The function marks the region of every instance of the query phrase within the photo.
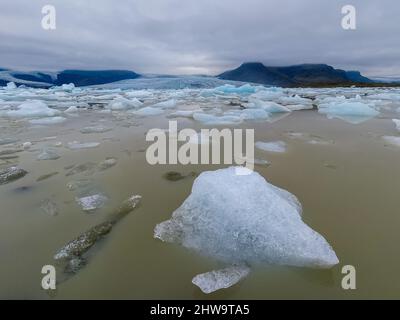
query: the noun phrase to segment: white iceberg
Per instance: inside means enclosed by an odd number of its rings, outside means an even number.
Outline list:
[[[257,88],[248,84],[238,87],[231,85],[228,84],[221,86],[214,89],[215,92],[226,94],[241,94],[239,95],[246,94],[251,94],[256,92]]]
[[[286,143],[283,141],[263,142],[260,141],[255,143],[255,147],[261,150],[269,152],[282,153],[284,153],[286,150]]]
[[[13,82],[8,82],[6,86],[7,91],[8,90],[12,90],[17,89],[17,87],[15,83]]]
[[[393,121],[395,125],[397,130],[400,131],[400,120],[398,119],[392,119],[392,121]]]
[[[361,102],[357,102],[345,101],[346,102],[336,103],[335,102],[324,104],[320,104],[318,107],[318,112],[326,115],[330,118],[338,118],[351,123],[356,124],[363,122],[377,116],[379,112],[365,103]]]
[[[394,136],[383,136],[384,141],[391,145],[395,146],[400,147],[400,137]]]
[[[163,101],[159,102],[151,106],[154,108],[168,109],[175,108],[177,103],[175,99],[169,99],[171,100]]]
[[[150,116],[159,115],[163,113],[164,111],[161,109],[153,107],[147,106],[149,107],[145,107],[133,112],[135,114],[141,116]]]
[[[58,115],[60,112],[57,110],[48,107],[43,101],[35,100],[30,100],[32,101],[27,101],[19,105],[16,110],[9,110],[2,113],[2,115],[13,118],[19,118],[52,117]]]
[[[244,264],[249,265],[262,263],[306,267],[330,268],[339,262],[335,253],[324,237],[309,227],[302,221],[301,212],[301,205],[294,195],[269,183],[257,173],[242,167],[232,167],[214,171],[204,172],[196,179],[193,185],[191,194],[173,214],[171,219],[161,223],[155,227],[154,236],[163,241],[177,243],[201,253],[231,264]],[[248,171],[246,175],[236,175],[238,168]]]
[[[144,104],[136,98],[131,99],[127,99],[121,96],[119,96],[115,98],[108,104],[107,109],[118,111],[119,110],[124,110],[141,107]]]

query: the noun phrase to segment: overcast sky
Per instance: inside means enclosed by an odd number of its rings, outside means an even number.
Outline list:
[[[143,73],[200,74],[214,74],[237,66],[246,61],[260,61],[268,65],[285,65],[303,63],[327,63],[339,68],[359,70],[369,76],[400,76],[400,0],[394,0],[237,0],[12,0],[0,0],[0,67],[28,70],[57,70],[70,68],[91,69],[128,69]],[[353,31],[343,30],[341,26],[341,7],[351,3],[357,8],[357,29]],[[41,28],[42,8],[45,4],[55,5],[57,12],[57,30],[47,31]]]

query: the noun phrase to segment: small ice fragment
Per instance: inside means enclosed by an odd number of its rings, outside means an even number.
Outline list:
[[[56,160],[60,158],[60,155],[53,149],[49,148],[46,148],[42,149],[41,153],[37,156],[37,160]]]
[[[47,214],[51,216],[55,216],[58,215],[58,210],[57,206],[53,201],[49,199],[46,199],[42,201],[40,208]]]
[[[88,126],[90,127],[85,127],[80,130],[80,132],[84,134],[97,133],[104,133],[112,130],[112,128],[100,126]]]
[[[383,139],[389,144],[400,147],[400,137],[396,136],[383,136]]]
[[[77,106],[71,106],[65,110],[64,113],[74,113],[78,112],[79,108],[78,110]]]
[[[77,197],[76,199],[77,203],[81,206],[84,211],[92,211],[101,208],[108,200],[108,199],[105,195],[99,194],[96,194],[92,195],[79,198]]]
[[[68,143],[68,148],[72,150],[77,150],[84,149],[95,148],[99,146],[101,144],[97,142],[90,142],[82,143],[75,141]]]
[[[28,150],[32,145],[32,143],[30,142],[24,142],[22,145],[22,146],[24,150]]]
[[[66,119],[66,118],[58,116],[54,117],[49,117],[45,118],[35,119],[28,121],[32,124],[37,125],[51,125],[63,123]]]
[[[194,119],[206,125],[231,125],[240,124],[243,120],[241,117],[237,116],[229,115],[221,116],[217,116],[209,114],[203,113],[194,113],[193,116]]]
[[[110,158],[105,160],[99,163],[99,169],[103,171],[108,169],[116,165],[117,164],[117,160],[114,158]]]
[[[161,109],[148,106],[149,107],[145,107],[133,112],[135,114],[141,116],[152,116],[162,114],[164,111]]]
[[[244,265],[242,266],[231,266],[226,268],[205,273],[197,275],[192,279],[192,283],[201,289],[204,293],[208,294],[216,291],[222,289],[228,288],[234,285],[247,276],[250,272],[250,268]]]
[[[131,99],[127,99],[121,96],[117,96],[119,97],[114,98],[114,100],[110,102],[107,108],[113,110],[124,110],[141,107],[143,103],[136,98]]]
[[[13,82],[8,82],[6,86],[6,89],[9,90],[13,90],[17,88],[16,84]]]
[[[152,107],[157,108],[166,109],[175,108],[175,107],[177,103],[175,99],[169,99],[171,100],[163,101],[159,102],[153,105],[152,106]]]
[[[398,119],[392,119],[392,120],[395,124],[397,130],[400,131],[400,120]]]
[[[286,143],[283,141],[274,141],[272,142],[256,142],[255,144],[256,148],[257,148],[264,151],[279,153],[284,153],[286,150]]]

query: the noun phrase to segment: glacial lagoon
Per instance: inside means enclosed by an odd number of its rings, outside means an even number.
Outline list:
[[[72,85],[43,89],[9,86],[0,89],[0,196],[0,248],[2,255],[0,297],[49,299],[60,298],[178,298],[253,299],[288,298],[398,298],[400,283],[398,272],[400,261],[396,253],[399,240],[398,193],[400,189],[400,134],[398,122],[400,118],[400,90],[387,88],[363,88],[287,89],[210,81],[205,78],[198,89],[198,79],[189,82],[148,80],[141,88],[136,80],[94,87],[76,88]],[[216,256],[188,248],[177,243],[162,242],[154,236],[156,226],[171,219],[172,214],[190,196],[194,182],[199,180],[202,172],[224,169],[230,165],[150,165],[146,159],[146,133],[153,128],[168,129],[169,120],[177,120],[179,128],[191,128],[199,132],[204,128],[239,128],[255,130],[255,171],[270,184],[285,190],[296,197],[302,206],[301,220],[328,242],[339,260],[330,268],[282,265],[263,261],[251,265],[251,272],[243,269],[244,278],[234,286],[207,295],[192,283],[192,279],[207,272],[229,268],[229,264]],[[73,269],[64,269],[55,258],[62,248],[84,234],[96,243],[85,252],[84,261],[74,261]],[[41,287],[43,265],[55,265],[57,269],[57,290],[47,293]],[[350,264],[357,269],[357,290],[342,290],[342,268]],[[134,195],[140,196],[140,205],[117,221],[109,219]],[[234,210],[241,205],[228,197],[226,207]],[[257,200],[250,197],[253,202],[242,208],[257,208]],[[253,242],[245,240],[243,250],[250,250]],[[104,227],[93,238],[93,228],[100,225]],[[221,185],[229,189],[227,180],[221,180]],[[231,244],[227,238],[224,250]],[[280,233],[284,240],[286,230]]]

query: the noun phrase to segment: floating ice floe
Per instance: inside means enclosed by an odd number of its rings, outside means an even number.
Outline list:
[[[49,108],[43,101],[35,100],[31,100],[33,101],[28,101],[21,104],[17,108],[17,110],[10,110],[1,112],[0,115],[12,118],[29,118],[40,117],[38,118],[45,117],[53,117],[61,113],[57,110]]]
[[[77,203],[81,206],[82,210],[87,211],[93,211],[100,208],[104,206],[108,199],[105,195],[101,194],[96,194],[92,195],[86,196],[80,198],[76,198]]]
[[[162,109],[148,106],[135,111],[133,113],[140,116],[150,116],[159,115],[165,112]]]
[[[80,132],[84,134],[99,133],[103,133],[108,132],[112,130],[112,128],[106,127],[99,125],[97,126],[93,126],[85,127],[80,130]]]
[[[260,141],[255,143],[255,147],[261,150],[271,152],[280,153],[284,153],[286,150],[286,143],[283,141],[263,142]]]
[[[397,130],[400,131],[400,120],[398,119],[392,119],[392,121],[393,121],[395,125]]]
[[[36,125],[50,125],[59,124],[65,122],[67,119],[63,117],[57,116],[53,117],[51,117],[35,119],[29,120],[29,123]]]
[[[131,99],[127,99],[121,96],[118,96],[112,101],[108,104],[107,108],[113,110],[123,110],[142,107],[143,103],[136,98]]]
[[[81,142],[83,143],[76,141],[72,141],[74,142],[69,142],[67,145],[69,149],[74,150],[87,149],[91,148],[95,148],[99,146],[101,144],[97,142]]]
[[[280,97],[278,101],[283,104],[286,105],[312,105],[313,101],[312,100],[307,98],[303,98],[298,95],[293,95],[295,96],[286,96]]]
[[[180,244],[185,247],[227,263],[239,265],[277,264],[304,267],[329,268],[335,265],[339,262],[335,253],[324,237],[306,225],[302,220],[301,213],[302,209],[300,203],[294,195],[269,183],[257,173],[242,167],[232,167],[214,171],[204,172],[197,177],[193,185],[191,194],[184,202],[172,215],[171,219],[156,225],[153,236],[163,241]],[[220,287],[219,283],[228,283],[232,281],[226,281],[226,274],[215,272],[210,275],[197,278],[195,282],[202,288],[208,291]],[[237,169],[245,170],[247,174],[243,175],[237,175]],[[244,272],[232,278],[238,280]],[[218,280],[208,280],[218,276]]]
[[[400,147],[400,137],[396,136],[383,136],[384,141],[391,145],[395,146]]]
[[[113,158],[109,158],[99,163],[99,169],[102,171],[106,170],[116,165],[117,163],[117,159]]]
[[[238,117],[239,119],[248,120],[266,120],[270,118],[270,114],[264,110],[262,109],[246,109],[242,110],[234,110],[225,112],[224,114],[225,118],[227,116]]]
[[[151,106],[154,108],[168,109],[175,108],[177,104],[176,100],[174,99],[169,99],[171,100],[163,101],[159,102]]]
[[[231,125],[240,124],[243,120],[241,117],[237,116],[230,115],[220,116],[216,116],[211,114],[201,113],[194,113],[193,116],[194,119],[206,125]]]
[[[60,158],[60,156],[54,149],[50,148],[47,147],[47,148],[42,149],[41,153],[37,156],[37,160],[56,160]]]
[[[79,108],[76,106],[71,106],[67,108],[64,112],[65,113],[75,113],[79,111]]]
[[[6,86],[7,91],[8,90],[12,90],[17,89],[17,87],[15,83],[13,82],[8,82]]]
[[[234,285],[247,276],[250,272],[250,268],[244,265],[242,266],[231,266],[226,268],[205,273],[197,275],[192,279],[192,283],[199,287],[204,293],[208,294],[216,291],[222,289],[228,288]]]
[[[319,136],[311,134],[299,132],[288,132],[287,135],[289,138],[294,139],[305,141],[306,143],[314,145],[325,145],[334,144],[334,140],[328,140]]]
[[[320,104],[318,107],[318,112],[326,115],[330,118],[338,118],[343,120],[354,124],[358,124],[370,119],[378,115],[379,111],[376,110],[369,105],[365,103],[361,102],[342,102],[338,103],[332,102],[325,104]]]
[[[179,110],[170,114],[169,117],[178,117],[193,118],[193,114],[196,113],[202,112],[202,110],[201,109],[197,109],[195,110]]]
[[[257,88],[248,84],[238,87],[231,85],[227,84],[219,87],[216,87],[214,90],[215,92],[227,94],[251,94],[256,92]]]

